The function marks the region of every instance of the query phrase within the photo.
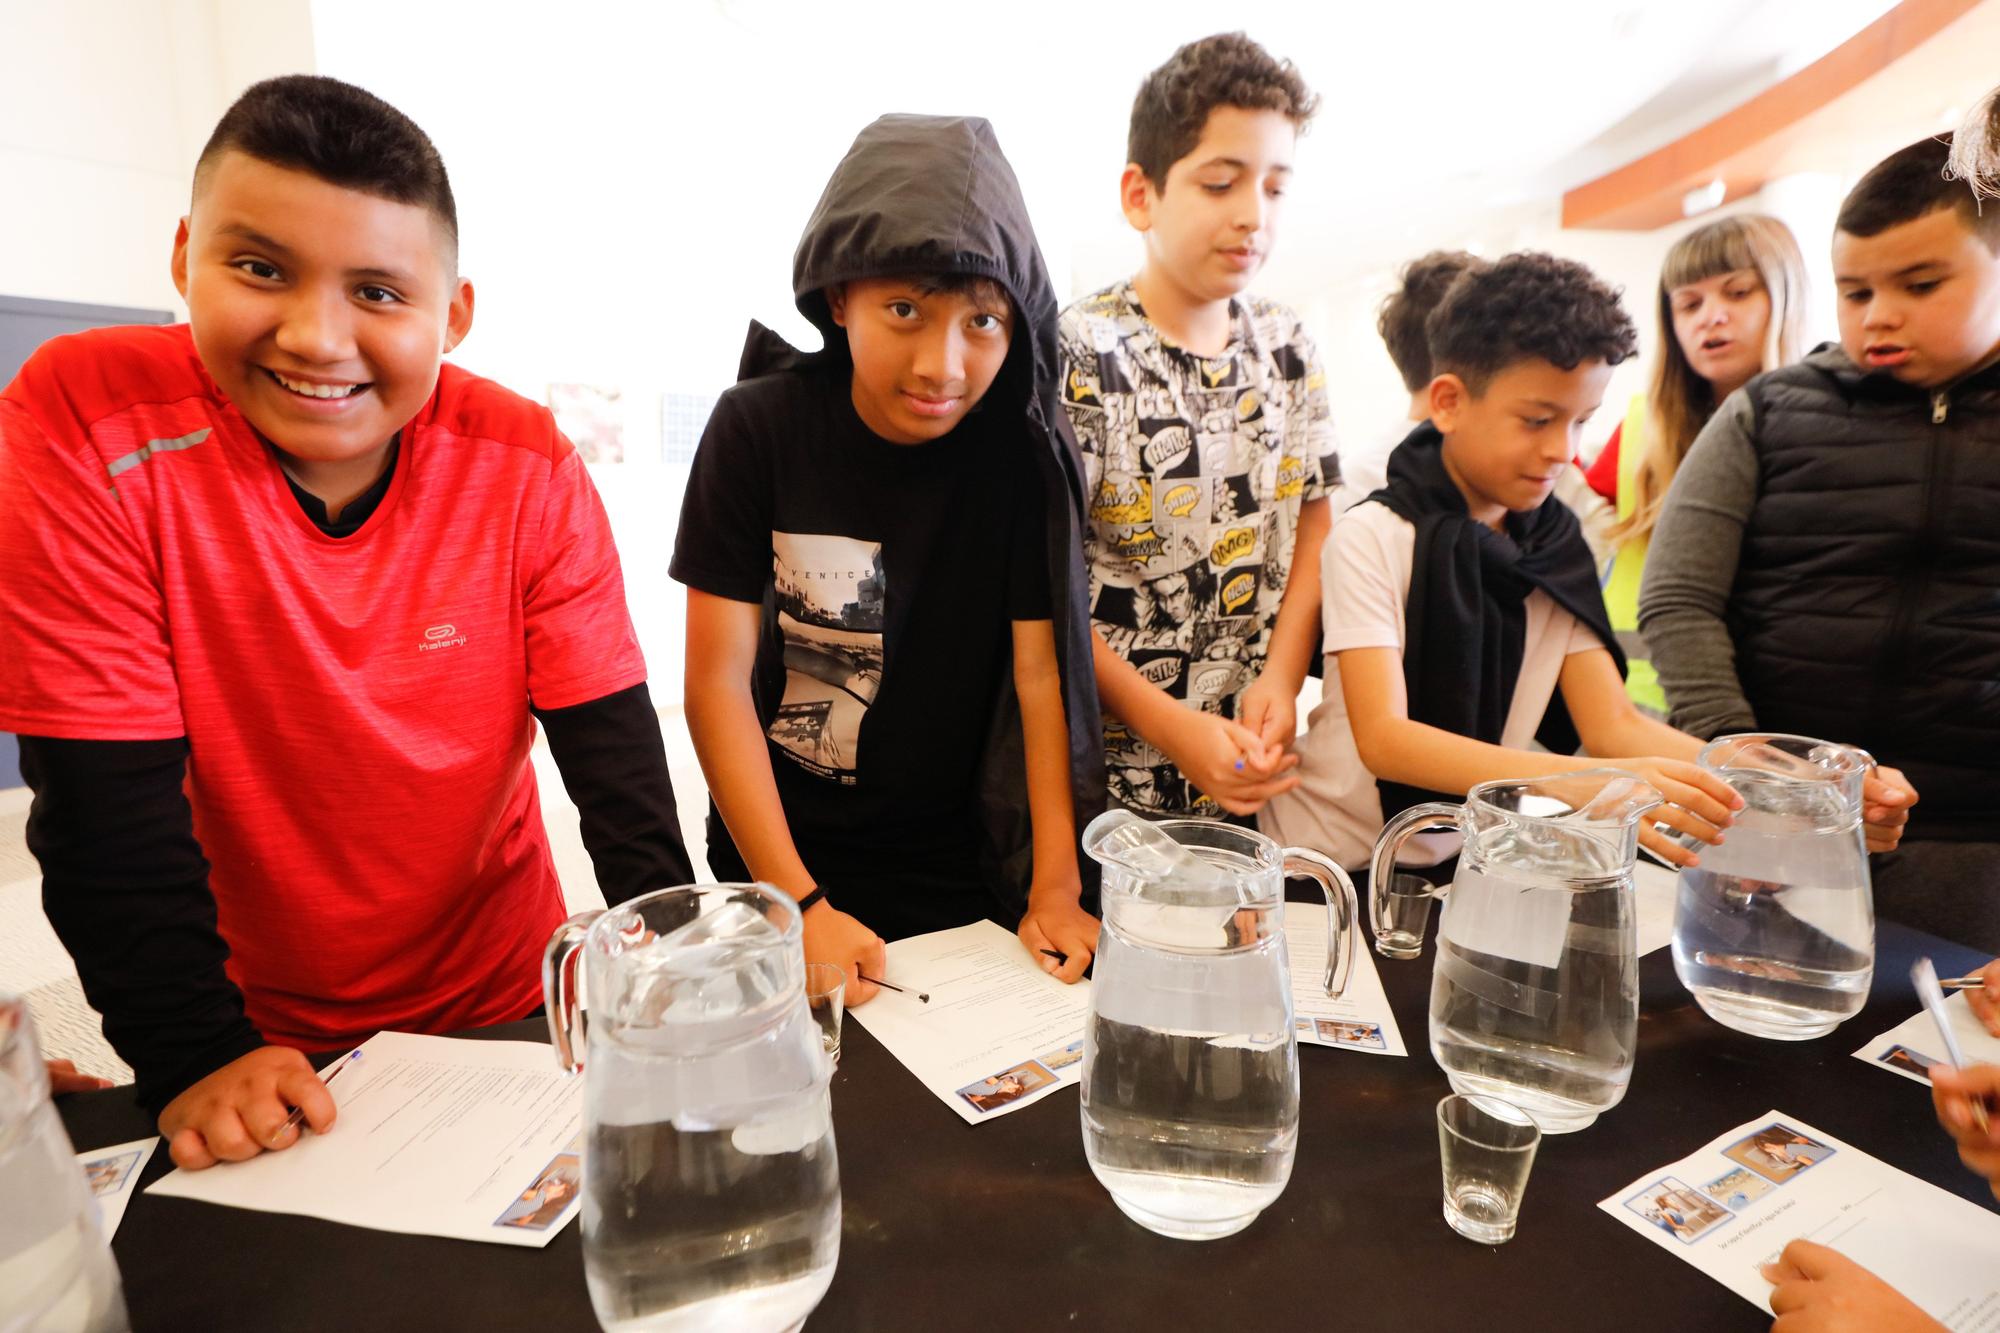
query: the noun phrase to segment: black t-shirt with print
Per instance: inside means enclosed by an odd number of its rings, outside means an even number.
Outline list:
[[[974,847],[976,775],[1002,673],[1012,671],[1011,622],[1050,617],[1043,491],[1026,429],[1004,430],[978,409],[943,439],[912,447],[886,442],[863,426],[852,404],[845,364],[765,375],[732,387],[718,400],[693,462],[669,573],[691,588],[765,608],[752,688],[788,824],[808,868],[822,883],[858,873],[894,874],[899,849],[932,866],[939,854]]]

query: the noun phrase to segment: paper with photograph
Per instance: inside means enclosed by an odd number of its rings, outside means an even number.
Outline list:
[[[140,1176],[160,1140],[155,1137],[76,1154],[76,1159],[83,1170],[100,1212],[103,1236],[108,1240],[114,1235],[128,1206]]]
[[[1323,902],[1286,902],[1284,912],[1286,940],[1298,1041],[1382,1055],[1407,1056],[1407,1051],[1381,985],[1364,925],[1353,932],[1354,961],[1342,998],[1328,999],[1323,988],[1327,949],[1327,908]]]
[[[1854,1057],[1909,1079],[1928,1084],[1928,1067],[1948,1060],[1936,1026],[1929,1014],[1920,1009],[1910,1018],[1853,1053]],[[1946,996],[1945,1009],[1962,1052],[1969,1064],[2000,1064],[2000,1038],[1990,1033],[1972,1012],[1962,991]]]
[[[1088,980],[1066,985],[1044,972],[1015,936],[989,921],[888,943],[885,978],[906,992],[882,991],[866,1005],[849,1011],[849,1020],[859,1023],[965,1122],[979,1124],[1020,1108],[1078,1080],[1090,992]]]
[[[264,1211],[300,1214],[380,1230],[540,1248],[547,1245],[575,1214],[581,1193],[582,1078],[560,1072],[547,1045],[530,1042],[476,1041],[387,1032],[370,1039],[330,1085],[339,1119],[325,1136],[307,1132],[293,1148],[196,1172],[176,1170],[148,1187],[147,1193]]]
[[[1964,1333],[2000,1329],[2000,1216],[1882,1162],[1793,1116],[1775,1110],[1728,1130],[1688,1156],[1648,1173],[1600,1202],[1599,1207],[1766,1311],[1771,1287],[1759,1270],[1794,1239],[1803,1238],[1834,1248],[1879,1276],[1948,1328]]]

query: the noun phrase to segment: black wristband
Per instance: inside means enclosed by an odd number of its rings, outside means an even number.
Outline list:
[[[801,917],[814,906],[826,898],[827,890],[823,887],[815,887],[812,891],[798,900],[797,904]]]

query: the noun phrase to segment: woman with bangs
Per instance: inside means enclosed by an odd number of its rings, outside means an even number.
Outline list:
[[[1646,395],[1636,398],[1585,476],[1592,489],[1615,505],[1617,520],[1607,532],[1615,550],[1604,593],[1611,624],[1628,658],[1627,693],[1643,711],[1663,719],[1668,706],[1638,629],[1638,597],[1648,544],[1672,479],[1695,438],[1725,398],[1760,373],[1797,360],[1803,352],[1806,282],[1800,251],[1790,229],[1773,217],[1745,213],[1707,223],[1674,242],[1663,263],[1657,298],[1659,348]]]

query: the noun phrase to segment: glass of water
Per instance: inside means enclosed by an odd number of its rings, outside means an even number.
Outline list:
[[[1371,909],[1374,914],[1373,924],[1378,948],[1386,956],[1397,958],[1414,958],[1420,955],[1436,890],[1428,881],[1414,874],[1397,873],[1393,877],[1386,893],[1371,895]]]
[[[1443,1187],[1443,1214],[1448,1224],[1462,1236],[1487,1244],[1500,1244],[1514,1237],[1520,1206],[1542,1133],[1531,1116],[1513,1104],[1494,1097],[1453,1094],[1437,1104]]]
[[[830,1063],[837,1067],[841,1045],[841,1029],[844,1012],[845,973],[839,966],[826,963],[812,963],[805,967],[805,987],[808,1004]]]

